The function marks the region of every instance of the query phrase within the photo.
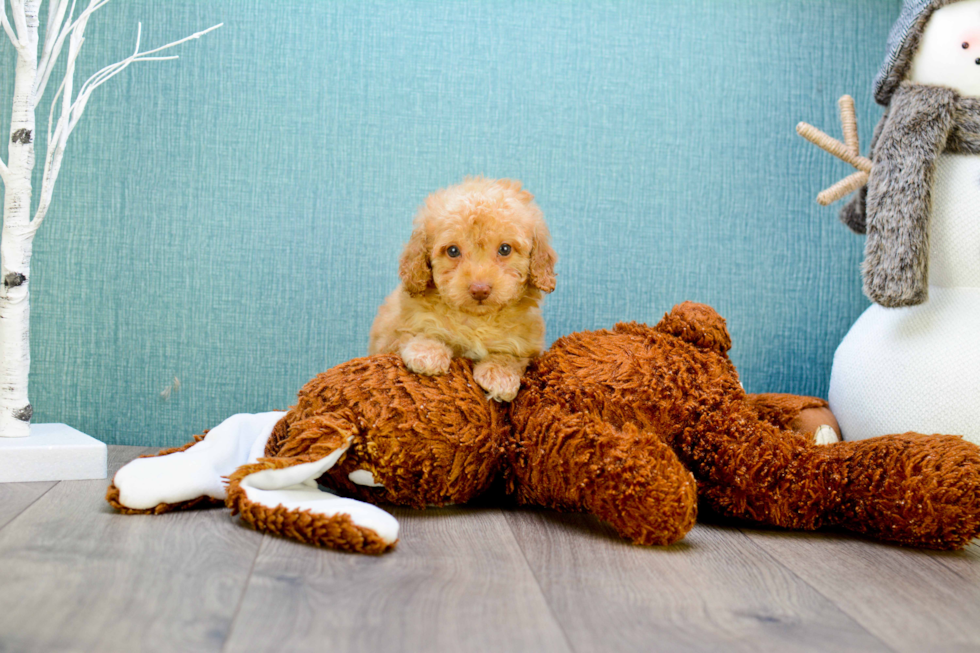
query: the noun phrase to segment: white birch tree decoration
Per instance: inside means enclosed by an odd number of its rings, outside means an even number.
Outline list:
[[[92,92],[134,62],[176,59],[176,56],[154,56],[160,52],[218,28],[220,24],[158,48],[140,52],[141,24],[137,30],[135,50],[129,57],[105,67],[88,78],[76,91],[74,81],[77,58],[84,42],[85,28],[93,13],[107,4],[108,0],[88,0],[87,7],[75,17],[77,0],[50,0],[39,59],[39,14],[43,0],[10,0],[10,20],[7,15],[5,0],[0,0],[0,22],[15,51],[16,63],[7,163],[0,161],[0,175],[4,188],[3,224],[0,234],[0,439],[24,437],[31,435],[30,422],[33,410],[28,397],[28,379],[30,364],[29,331],[29,306],[30,268],[33,240],[48,211],[69,137],[83,114]],[[35,114],[67,41],[67,58],[64,75],[52,98],[47,130],[48,135],[40,194],[32,217],[32,174],[35,164]]]

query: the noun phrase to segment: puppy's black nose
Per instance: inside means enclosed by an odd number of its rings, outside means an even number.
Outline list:
[[[490,284],[476,282],[469,285],[469,292],[472,298],[478,301],[482,301],[486,299],[490,296],[492,288]]]

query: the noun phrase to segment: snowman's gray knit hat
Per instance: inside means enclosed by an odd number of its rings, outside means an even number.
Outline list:
[[[892,29],[887,42],[887,56],[874,82],[874,95],[877,102],[883,105],[888,105],[894,92],[905,78],[927,22],[933,13],[940,8],[958,1],[959,0],[905,0],[899,17]]]

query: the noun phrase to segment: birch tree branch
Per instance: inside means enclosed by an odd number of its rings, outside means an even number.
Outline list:
[[[7,35],[15,49],[20,50],[22,46],[19,40],[13,30],[6,15],[6,4],[5,0],[0,0],[0,21]]]
[[[52,101],[48,121],[48,145],[37,212],[31,222],[31,229],[36,232],[47,213],[53,194],[54,185],[58,177],[70,130],[74,73],[76,61],[84,41],[84,30],[91,12],[86,10],[70,28],[69,53],[64,77]],[[53,137],[50,133],[55,109],[58,105],[58,96],[62,97],[61,112]],[[96,4],[94,0],[89,4],[89,10]],[[60,51],[61,45],[56,48]]]
[[[166,45],[141,53],[139,51],[139,46],[141,30],[141,23],[138,27],[137,42],[134,54],[123,60],[105,67],[87,80],[81,87],[72,111],[72,120],[69,131],[73,128],[81,116],[87,102],[93,91],[134,62],[143,61],[159,61],[179,58],[177,56],[159,57],[151,57],[147,56],[173,47],[193,39],[197,39],[206,34],[222,26],[221,23]]]
[[[11,0],[11,12],[17,33],[19,47],[23,47],[28,40],[29,34],[23,0]]]
[[[57,38],[51,48],[51,54],[39,65],[37,81],[34,94],[35,104],[38,104],[45,90],[51,74],[58,60],[66,38],[78,31],[83,33],[88,20],[94,12],[107,4],[110,0],[90,0],[89,5],[75,21],[71,21],[75,7],[75,0],[72,0],[72,7],[67,21],[63,24],[64,28],[57,33]],[[49,44],[45,41],[45,51]]]
[[[200,37],[222,26],[222,23],[160,47],[140,53],[141,31],[141,22],[138,26],[136,44],[132,56],[103,68],[88,78],[79,89],[77,96],[72,100],[75,63],[84,40],[84,29],[91,14],[109,0],[91,0],[90,5],[64,33],[70,32],[69,58],[65,76],[53,99],[48,122],[49,141],[38,207],[30,226],[34,232],[38,229],[48,211],[68,139],[83,114],[91,95],[97,88],[135,62],[171,60],[178,56],[166,56],[160,57],[148,56]],[[59,97],[61,97],[61,112],[53,133],[51,127]],[[54,52],[60,51],[60,46],[56,46]]]
[[[62,34],[65,30],[65,15],[68,5],[68,0],[52,0],[50,4],[41,58],[38,65],[38,73],[35,79],[35,85],[33,95],[35,106],[38,104],[51,71],[58,58],[63,40]],[[75,8],[75,0],[72,0],[67,24],[71,24]]]
[[[55,32],[56,16],[66,4],[66,0],[48,0],[48,15],[46,23],[45,38],[46,44],[50,39],[53,43],[53,35]],[[60,25],[63,18],[63,12],[61,18],[57,18],[57,25]]]

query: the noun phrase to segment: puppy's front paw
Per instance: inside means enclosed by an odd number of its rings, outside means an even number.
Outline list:
[[[416,373],[429,376],[444,374],[448,371],[452,357],[452,352],[447,345],[433,340],[416,338],[408,342],[401,350],[401,357],[408,369]]]
[[[516,371],[505,365],[494,361],[483,361],[474,366],[474,377],[478,384],[487,392],[488,398],[501,402],[510,402],[515,398],[520,388],[521,377]]]

